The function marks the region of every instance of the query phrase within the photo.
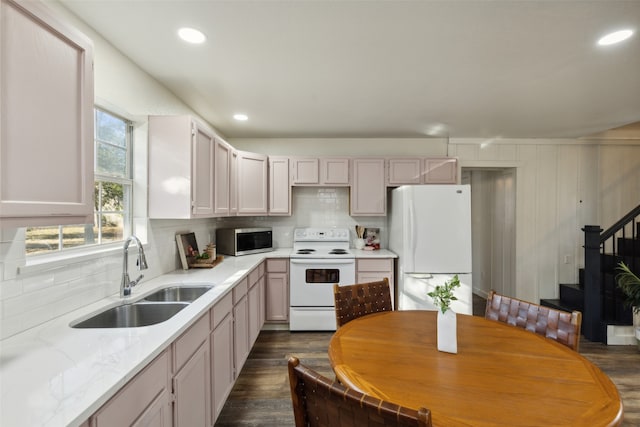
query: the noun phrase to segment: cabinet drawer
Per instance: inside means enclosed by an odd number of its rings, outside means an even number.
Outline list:
[[[284,258],[282,259],[268,259],[267,262],[267,272],[281,272],[286,273],[288,270],[289,259],[288,258]]]
[[[174,342],[174,349],[173,353],[174,357],[174,373],[180,370],[182,367],[196,351],[207,338],[210,330],[209,314],[206,313]]]
[[[393,259],[389,258],[383,259],[357,259],[357,272],[368,271],[393,271]]]
[[[165,351],[160,355],[129,382],[93,416],[91,425],[96,427],[132,425],[133,423],[158,396],[169,388],[169,352]]]
[[[260,274],[259,267],[257,267],[251,271],[248,276],[248,283],[249,287],[251,287],[257,283],[262,274]]]
[[[218,302],[214,306],[211,311],[211,330],[215,329],[222,320],[232,311],[233,305],[232,293],[228,293]]]
[[[238,303],[238,301],[240,301],[242,297],[246,295],[248,291],[248,281],[246,277],[237,283],[232,292],[233,294],[233,303],[234,305]]]

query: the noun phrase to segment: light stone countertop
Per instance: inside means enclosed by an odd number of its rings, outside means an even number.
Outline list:
[[[141,283],[133,289],[131,300],[140,299],[158,288],[173,284],[215,284],[212,289],[165,322],[147,327],[102,329],[73,329],[69,324],[121,303],[122,299],[117,295],[106,298],[0,342],[0,426],[79,426],[218,301],[265,258],[289,257],[291,249],[283,248],[272,252],[236,257],[226,256],[220,264],[211,269],[178,270]],[[396,258],[395,254],[387,250],[367,251],[352,250],[359,258]]]

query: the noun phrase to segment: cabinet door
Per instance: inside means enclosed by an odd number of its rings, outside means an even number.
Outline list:
[[[266,303],[265,301],[266,310],[265,317],[267,321],[285,322],[289,320],[289,297],[288,293],[289,289],[288,282],[288,273],[267,273],[266,293]]]
[[[230,214],[230,189],[231,179],[230,181],[231,172],[230,168],[231,164],[231,154],[232,150],[231,146],[222,140],[215,138],[215,152],[214,156],[215,162],[215,169],[214,174],[215,178],[214,185],[214,189],[215,207],[214,211],[216,215],[225,216]]]
[[[421,167],[422,160],[418,158],[408,158],[404,159],[388,159],[388,179],[387,184],[391,186],[410,184],[421,184],[422,177],[421,174]]]
[[[248,299],[246,295],[237,302],[233,309],[234,317],[234,362],[236,379],[239,374],[248,356],[250,350],[249,337],[249,332]]]
[[[260,295],[260,289],[259,282],[256,282],[250,289],[248,295],[249,339],[249,348],[252,347],[259,334],[261,327],[260,322],[261,324]]]
[[[319,162],[317,158],[293,158],[291,161],[291,181],[292,185],[306,185],[319,184]]]
[[[457,184],[457,159],[453,158],[428,158],[424,160],[424,169],[423,167],[424,178],[423,182],[426,184]]]
[[[209,344],[206,340],[196,351],[188,361],[173,378],[173,392],[175,397],[174,406],[174,427],[195,427],[199,426],[206,427],[210,425],[211,416],[210,393],[210,375]]]
[[[92,416],[91,423],[92,427],[101,427],[138,425],[142,426],[169,425],[170,421],[169,411],[170,407],[169,376],[169,355],[166,350],[130,381],[113,397],[106,403]]]
[[[212,216],[214,212],[214,139],[212,135],[194,122],[193,124],[192,175],[192,212],[194,216]]]
[[[349,185],[349,159],[343,158],[335,159],[337,158],[321,158],[320,177],[321,183],[326,185],[341,186],[345,186]]]
[[[0,8],[0,38],[2,45],[0,52],[0,130],[0,224],[14,226],[92,223],[94,185],[93,48],[89,38],[62,22],[41,2],[2,0]]]
[[[353,180],[350,198],[351,203],[350,210],[350,215],[383,216],[386,214],[386,192],[384,168],[384,159],[354,159],[352,163],[353,167]]]
[[[237,215],[238,211],[238,150],[232,149],[230,156],[230,164],[229,187],[229,216]]]
[[[268,171],[268,161],[267,156],[258,154],[239,151],[238,154],[238,215],[266,215],[268,211],[267,187]]]
[[[291,215],[291,187],[289,183],[289,159],[284,157],[269,157],[269,215]]]
[[[210,337],[211,346],[212,382],[213,399],[212,397],[213,406],[212,410],[213,420],[213,424],[223,408],[225,402],[234,384],[234,340],[233,315],[231,311],[217,324]]]

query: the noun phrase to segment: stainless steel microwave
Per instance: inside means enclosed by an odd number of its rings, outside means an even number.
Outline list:
[[[216,248],[218,253],[236,256],[252,254],[264,252],[273,251],[272,228],[225,228],[216,230]]]

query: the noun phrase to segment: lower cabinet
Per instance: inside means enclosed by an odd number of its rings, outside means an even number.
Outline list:
[[[266,321],[271,322],[289,322],[289,258],[275,258],[266,260],[266,266],[267,276],[265,294],[265,311]]]
[[[394,259],[392,258],[358,258],[356,261],[356,279],[357,283],[364,283],[382,280],[384,277],[388,278],[391,293],[392,301],[395,301]]]
[[[172,380],[173,404],[173,418],[175,427],[190,426],[208,426],[211,418],[211,385],[209,335],[210,328],[209,313],[203,316],[173,343],[173,376]]]
[[[130,381],[113,397],[98,410],[90,419],[90,425],[94,427],[119,426],[155,426],[168,427],[172,425],[171,408],[171,396],[169,379],[171,350],[167,349]]]
[[[212,425],[220,413],[228,396],[232,389],[235,381],[234,366],[234,342],[233,309],[232,293],[229,293],[214,306],[211,310],[211,330],[210,341],[212,358],[211,359],[212,400],[213,404],[212,413]]]
[[[264,262],[249,273],[248,277],[249,281],[248,302],[249,324],[249,330],[248,334],[249,340],[249,348],[251,348],[257,339],[260,331],[264,325],[265,311],[264,294],[265,296]]]
[[[235,375],[237,376],[242,368],[248,356],[250,350],[249,337],[249,320],[248,289],[248,281],[245,277],[233,290],[233,300],[234,304],[233,308],[234,330],[234,361]]]
[[[83,427],[123,426],[186,427],[206,427],[214,425],[260,331],[265,321],[265,266],[263,262],[234,286],[233,290],[220,299],[207,313],[203,315],[153,361],[131,380],[122,389],[87,420]]]

